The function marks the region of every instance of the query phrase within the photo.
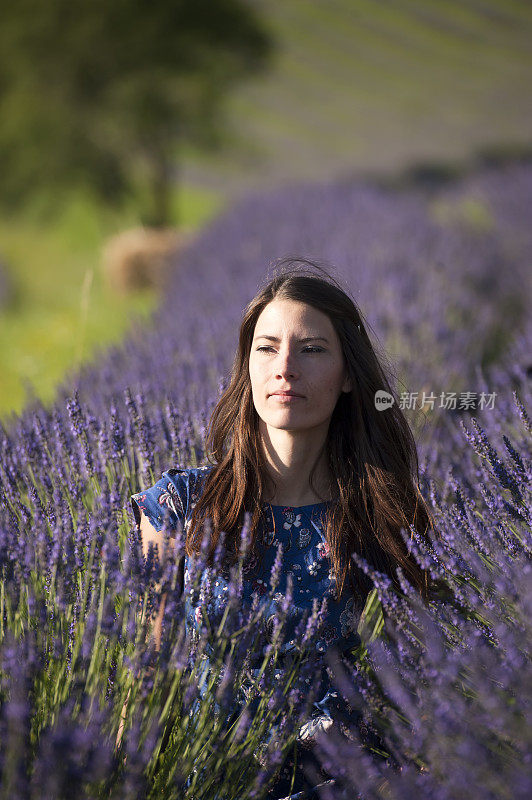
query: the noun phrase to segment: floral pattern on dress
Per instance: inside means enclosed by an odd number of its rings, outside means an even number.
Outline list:
[[[341,633],[342,636],[347,636],[356,630],[358,619],[357,609],[355,609],[355,602],[354,597],[350,597],[347,602],[343,611],[340,615]]]
[[[257,592],[261,596],[266,594],[268,590],[268,585],[265,580],[260,579],[256,579],[252,581],[252,589]]]
[[[271,546],[274,542],[275,538],[275,530],[271,530],[265,525],[263,532],[262,539],[262,543],[267,547]]]
[[[330,549],[328,543],[324,542],[320,542],[317,547],[318,554],[318,558],[321,560],[329,557]]]
[[[322,564],[318,557],[317,544],[307,550],[304,555],[304,563],[306,570],[311,577],[315,578],[317,575],[321,568]]]
[[[297,528],[301,526],[301,514],[295,514],[292,508],[287,507],[283,509],[283,515],[285,519],[283,524],[283,528],[289,530],[293,526]]]
[[[158,499],[158,503],[165,506],[170,509],[176,517],[184,516],[184,511],[180,497],[174,484],[170,482],[168,482],[166,489],[161,492]],[[181,514],[177,511],[176,503],[179,504]]]
[[[299,546],[301,550],[305,548],[310,544],[312,534],[309,528],[302,528],[299,534]]]

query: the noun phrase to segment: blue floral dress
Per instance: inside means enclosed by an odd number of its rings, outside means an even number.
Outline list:
[[[333,644],[341,653],[350,650],[360,642],[356,630],[363,604],[362,600],[356,600],[347,590],[338,601],[334,601],[335,578],[329,557],[328,545],[324,535],[324,520],[329,501],[298,507],[264,505],[265,521],[259,533],[263,555],[256,568],[248,572],[243,587],[243,602],[251,603],[253,594],[267,595],[270,588],[270,575],[279,545],[282,544],[282,568],[274,601],[280,601],[286,590],[288,574],[292,574],[293,590],[293,605],[289,619],[285,648],[296,647],[297,643],[289,637],[302,613],[311,610],[316,597],[320,605],[324,596],[328,598],[326,620],[316,647],[322,653]],[[179,521],[186,533],[195,506],[201,494],[203,482],[212,466],[185,469],[173,468],[166,470],[154,485],[130,497],[135,519],[139,526],[141,510],[156,530],[161,531],[166,516],[174,529]],[[301,729],[300,740],[310,744],[318,731],[332,724],[337,695],[324,670],[319,695],[308,723]],[[188,630],[197,629],[199,622],[198,610],[186,605],[186,624]],[[220,597],[227,589],[227,584],[221,576],[215,576],[214,595]],[[184,580],[186,587],[190,564],[189,557],[185,555]],[[267,615],[275,616],[275,607],[267,611]],[[305,780],[301,776],[301,789]]]

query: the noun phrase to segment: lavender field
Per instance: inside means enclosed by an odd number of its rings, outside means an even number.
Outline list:
[[[325,260],[358,302],[395,377],[396,402],[403,403],[419,444],[422,490],[442,535],[429,549],[417,541],[412,546],[420,563],[452,587],[455,598],[421,606],[404,580],[402,595],[395,594],[388,579],[361,563],[375,583],[378,602],[368,606],[358,628],[362,642],[350,663],[331,663],[346,721],[318,739],[317,756],[330,781],[319,792],[325,800],[364,798],[529,798],[532,793],[532,678],[530,644],[532,631],[531,434],[531,356],[532,164],[485,170],[435,189],[400,188],[363,182],[297,185],[250,196],[208,226],[175,272],[149,325],[136,323],[123,344],[103,352],[80,373],[66,379],[51,410],[35,402],[0,430],[0,798],[178,798],[210,800],[281,797],[269,792],[282,761],[291,752],[310,700],[306,682],[318,667],[312,641],[322,619],[319,608],[300,630],[302,650],[291,665],[276,668],[284,621],[281,616],[258,679],[250,684],[248,670],[262,620],[257,608],[245,619],[239,607],[239,569],[235,569],[232,594],[218,624],[197,643],[184,636],[184,600],[177,587],[177,562],[182,542],[162,559],[144,561],[128,498],[172,467],[207,464],[203,445],[206,425],[230,370],[242,310],[266,278],[275,259],[289,255]],[[153,653],[148,621],[162,585],[168,592],[161,653]],[[230,701],[246,684],[246,702],[237,714]],[[202,674],[202,654],[211,652],[211,673]],[[385,613],[385,629],[376,636],[379,606]],[[199,592],[201,562],[190,591]]]

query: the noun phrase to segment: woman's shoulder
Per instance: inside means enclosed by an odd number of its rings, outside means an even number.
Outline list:
[[[178,467],[171,467],[164,471],[159,479],[152,485],[129,496],[136,524],[139,525],[142,511],[157,531],[161,531],[166,519],[171,529],[175,529],[178,523],[184,525],[191,511],[201,492],[201,485],[211,470],[212,466],[190,468]]]
[[[202,483],[213,468],[211,465],[196,467],[185,468],[187,467],[171,467],[164,471],[160,480],[164,480],[169,481],[180,493],[185,487],[192,491]]]

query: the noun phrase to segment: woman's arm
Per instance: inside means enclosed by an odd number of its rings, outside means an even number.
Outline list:
[[[143,512],[141,512],[140,523],[140,530],[142,538],[142,545],[144,557],[147,558],[150,545],[155,545],[158,551],[159,559],[162,559],[164,542],[163,533],[156,530]],[[157,652],[160,648],[162,622],[166,601],[166,592],[162,596],[157,614],[154,619],[152,632],[155,640],[155,645]],[[169,545],[174,546],[175,539],[169,538]],[[156,588],[160,590],[160,585]]]

